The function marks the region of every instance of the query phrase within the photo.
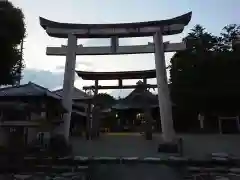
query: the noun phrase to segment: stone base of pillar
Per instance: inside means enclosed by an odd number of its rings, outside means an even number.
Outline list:
[[[88,140],[90,139],[90,135],[89,132],[86,132],[85,136],[87,141]]]
[[[92,132],[91,137],[94,138],[98,138],[100,134],[97,130],[97,132],[93,131],[95,132]]]
[[[175,154],[182,155],[182,139],[180,138],[178,139],[177,139],[172,142],[163,142],[158,145],[158,152],[160,153],[164,153]]]
[[[146,140],[152,140],[152,133],[150,132],[146,132],[145,135]]]
[[[91,136],[91,140],[95,139],[96,137],[95,133],[92,133]]]

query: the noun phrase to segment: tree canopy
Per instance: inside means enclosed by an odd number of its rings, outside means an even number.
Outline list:
[[[116,99],[112,96],[106,93],[99,93],[94,99],[94,104],[100,106],[102,108],[109,108],[114,104],[116,103]]]
[[[21,76],[21,72],[23,68],[21,45],[25,36],[26,31],[24,21],[24,16],[21,10],[21,9],[14,7],[11,2],[5,1],[1,1],[0,4],[0,22],[1,26],[0,31],[0,85],[13,85],[20,80]]]
[[[187,46],[186,50],[176,53],[171,60],[170,78],[171,84],[171,94],[173,102],[180,108],[188,111],[191,109],[198,112],[230,110],[235,111],[239,110],[240,90],[240,50],[233,47],[232,43],[240,33],[240,25],[232,24],[223,28],[222,32],[218,37],[208,32],[200,25],[196,25],[191,31],[183,40]]]

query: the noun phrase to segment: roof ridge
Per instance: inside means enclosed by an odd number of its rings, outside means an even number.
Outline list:
[[[33,88],[40,89],[44,90],[44,94],[50,93],[51,95],[56,96],[56,95],[60,98],[62,97],[58,95],[59,94],[54,93],[51,91],[49,89],[37,84],[30,81],[29,82],[28,84],[32,85],[35,87]]]
[[[82,93],[86,96],[90,96],[82,90],[74,86],[73,89],[74,90],[78,91],[76,92],[81,92]],[[56,90],[50,92],[52,92],[59,95],[60,97],[60,92],[63,91],[63,88]]]
[[[12,88],[18,88],[23,87],[29,84],[27,83],[25,84],[17,85],[11,86],[0,88],[0,91]]]
[[[26,84],[9,87],[3,88],[0,89],[1,95],[1,97],[8,96],[47,96],[56,99],[60,100],[61,98],[62,97],[52,92],[46,88],[42,86],[37,84],[30,81]]]
[[[136,96],[146,94],[146,92],[148,96],[155,97],[155,95],[147,89],[138,89],[138,87],[136,87],[129,95],[124,98],[126,100],[132,99]]]
[[[62,88],[54,90],[52,92],[62,91],[64,89]],[[77,89],[79,89],[75,87],[75,86],[73,87]]]

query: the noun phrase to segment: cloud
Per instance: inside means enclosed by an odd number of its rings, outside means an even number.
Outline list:
[[[126,89],[122,90],[114,90],[109,94],[111,95],[115,98],[120,98],[118,97],[123,98],[124,98],[130,94],[133,90],[134,89]]]
[[[64,71],[65,67],[64,65],[60,65],[56,66],[56,69],[54,70],[59,71]]]
[[[63,72],[52,72],[47,70],[43,70],[33,69],[26,68],[23,72],[23,79],[21,80],[21,84],[24,84],[29,82],[30,81],[42,86],[51,90],[52,89],[54,89],[58,87],[61,87],[63,82]]]
[[[42,86],[51,90],[54,90],[62,88],[63,85],[64,71],[56,71],[42,70],[30,68],[26,68],[23,72],[23,77],[21,81],[21,84],[25,84],[29,82],[30,81]],[[77,76],[77,74],[75,74],[75,87],[82,89],[81,88],[85,85],[90,85],[93,83],[84,81]],[[60,69],[62,68],[60,67],[59,67]]]
[[[82,59],[79,61],[80,60],[76,60],[76,64],[75,68],[76,70],[87,71],[92,71],[94,68],[93,64],[92,63],[92,62]]]
[[[110,39],[108,38],[102,38],[100,39],[89,39],[84,43],[82,44],[85,46],[109,46],[110,44]]]

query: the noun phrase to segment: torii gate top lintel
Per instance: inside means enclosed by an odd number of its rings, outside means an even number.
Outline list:
[[[156,88],[157,86],[158,85],[148,84],[147,83],[147,79],[156,78],[156,70],[154,69],[150,69],[152,70],[133,71],[128,71],[108,72],[100,72],[80,71],[76,71],[77,75],[83,79],[84,80],[91,80],[95,81],[95,86],[84,86],[83,89],[86,90],[93,90],[97,91],[99,89],[130,89],[135,88],[138,86],[136,85],[123,85],[122,82],[123,80],[132,79],[142,79],[143,81],[143,86],[146,88]],[[98,81],[100,80],[118,80],[118,86],[102,86],[98,85]]]
[[[161,29],[163,35],[171,35],[181,33],[186,25],[191,21],[192,12],[189,12],[180,16],[165,20],[153,21],[144,22],[128,23],[106,24],[85,24],[63,23],[53,21],[40,17],[40,25],[45,29],[49,36],[59,38],[68,38],[68,34],[72,33],[78,38],[109,38],[113,36],[120,37],[136,37],[151,36],[159,29]]]
[[[84,80],[107,80],[132,79],[145,79],[156,78],[156,70],[154,69],[150,69],[152,70],[136,71],[127,71],[109,72],[98,72],[80,71],[76,71],[77,75],[83,79]]]

